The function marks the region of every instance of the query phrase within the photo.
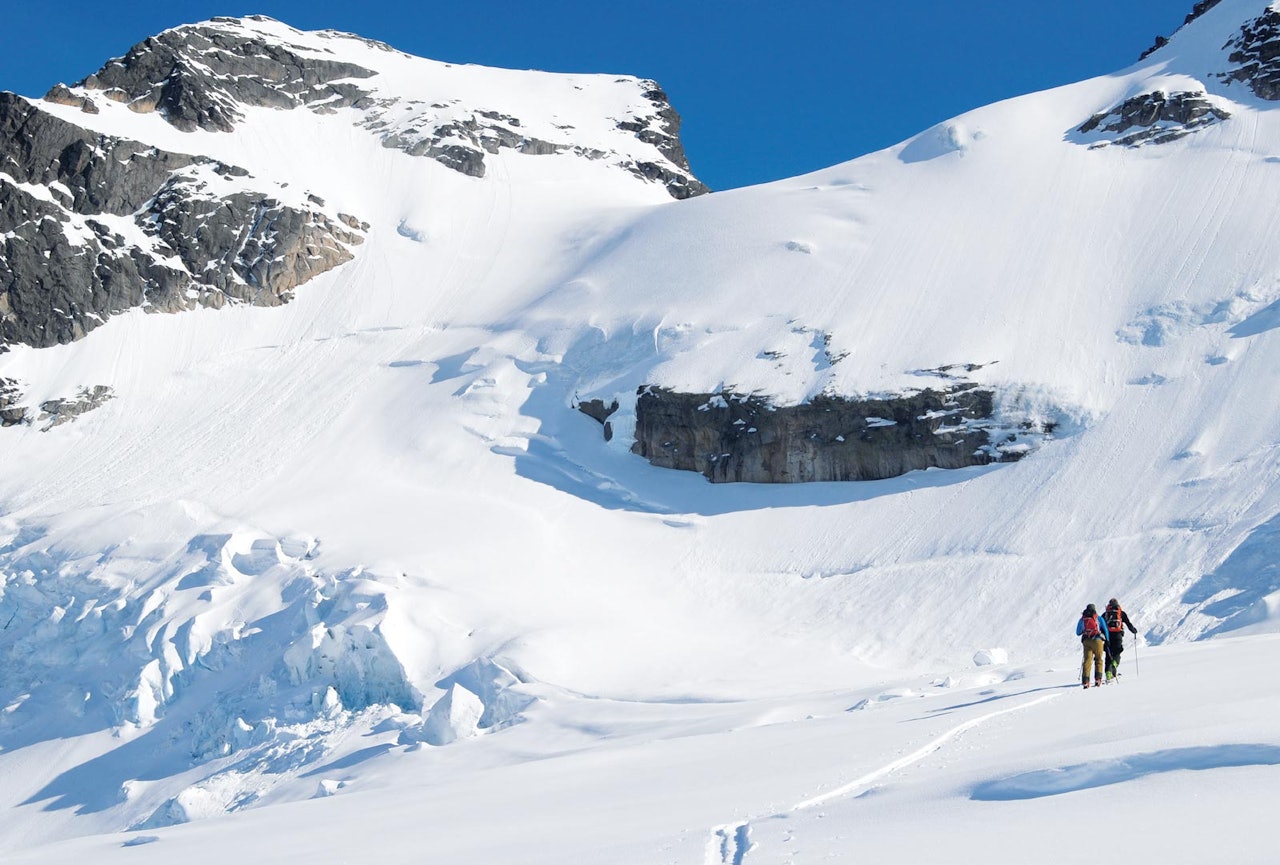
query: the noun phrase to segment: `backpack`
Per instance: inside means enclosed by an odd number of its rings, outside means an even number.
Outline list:
[[[1123,632],[1123,614],[1120,606],[1107,608],[1105,619],[1108,627],[1108,631],[1112,633],[1118,633]]]
[[[1083,623],[1082,638],[1084,640],[1101,639],[1102,637],[1097,617],[1095,616],[1086,616],[1082,618]]]

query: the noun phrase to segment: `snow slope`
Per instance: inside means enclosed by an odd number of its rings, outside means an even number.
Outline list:
[[[107,384],[117,396],[72,424],[0,429],[0,823],[0,851],[136,827],[165,841],[117,853],[121,838],[92,838],[26,853],[27,859],[255,855],[210,824],[167,832],[162,826],[309,797],[327,780],[372,792],[236,816],[247,845],[291,839],[268,859],[350,849],[333,816],[383,828],[381,857],[408,859],[410,813],[439,819],[441,854],[496,862],[578,857],[599,861],[742,861],[741,821],[762,849],[784,849],[782,829],[813,840],[796,861],[840,854],[856,822],[860,849],[883,850],[927,814],[940,846],[972,818],[1013,824],[1029,840],[1066,810],[1078,822],[1134,785],[1191,814],[1197,788],[1181,770],[1205,768],[1243,823],[1274,786],[1275,736],[1258,720],[1276,696],[1243,672],[1217,683],[1222,697],[1177,715],[1178,681],[1261,665],[1274,648],[1280,587],[1271,558],[1280,514],[1278,389],[1280,113],[1238,81],[1224,81],[1227,40],[1271,6],[1259,0],[1224,0],[1140,64],[1106,77],[977,109],[891,149],[800,178],[678,202],[612,160],[498,151],[481,179],[384,145],[356,108],[326,114],[245,106],[236,133],[187,132],[103,98],[95,115],[53,103],[40,106],[81,126],[231,163],[371,224],[355,260],[304,285],[288,306],[117,317],[75,344],[0,355],[0,376],[22,381],[29,405]],[[700,476],[655,469],[627,451],[637,386],[763,393],[784,404],[822,393],[880,394],[937,382],[927,369],[977,364],[969,378],[997,390],[1005,417],[1054,420],[1057,436],[1020,463],[847,485],[710,485]],[[643,145],[616,128],[645,86],[637,80],[449,67],[331,34],[301,34],[273,21],[229,23],[378,71],[367,84],[392,105],[437,102],[518,115],[531,133],[606,151]],[[1071,681],[1072,624],[1084,602],[1119,598],[1163,658],[1165,679],[1096,695],[1141,718],[1137,729],[1063,708],[1078,695],[1052,690]],[[1170,143],[1123,147],[1077,131],[1091,117],[1154,90],[1199,91],[1231,116]],[[887,776],[928,770],[925,747],[952,745],[1011,730],[934,784],[852,799]],[[597,397],[622,403],[612,443],[573,404]],[[466,809],[489,806],[522,830],[496,837]],[[976,652],[1006,649],[1014,665],[993,675],[972,668]],[[587,802],[604,814],[567,836],[554,827]],[[930,695],[927,701],[874,701],[888,686]],[[1203,648],[1182,643],[1226,633],[1264,635]],[[903,733],[958,692],[960,706]],[[1081,795],[1112,772],[1136,781]],[[860,748],[831,772],[836,741]],[[845,795],[792,809],[862,777]],[[613,766],[652,773],[633,786]],[[926,684],[952,675],[961,692]],[[877,708],[844,715],[863,696]]]
[[[1186,863],[1217,857],[1240,863],[1274,862],[1274,837],[1265,829],[1280,785],[1280,745],[1272,718],[1280,705],[1270,668],[1277,639],[1264,637],[1158,649],[1114,685],[1093,693],[1068,684],[1074,655],[1057,666],[1011,667],[950,680],[728,704],[629,704],[584,699],[543,707],[527,726],[455,748],[422,749],[376,762],[377,744],[322,765],[309,777],[317,799],[166,829],[100,835],[19,851],[5,861],[32,863],[267,861],[275,863],[463,861],[481,863],[557,863],[569,860],[616,863],[788,863],[895,858],[913,862],[1077,862],[1081,840],[1151,862]]]

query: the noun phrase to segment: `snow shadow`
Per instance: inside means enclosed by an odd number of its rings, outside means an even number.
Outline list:
[[[352,768],[368,761],[385,755],[393,750],[396,746],[391,743],[382,743],[377,745],[367,747],[303,773],[299,777],[307,778]]]
[[[1193,606],[1198,612],[1221,620],[1218,624],[1205,633],[1206,637],[1235,630],[1266,620],[1270,614],[1266,598],[1280,590],[1280,514],[1254,529],[1215,571],[1203,576],[1183,594],[1182,603]]]
[[[994,694],[980,699],[955,704],[930,710],[926,717],[935,717],[963,709],[1040,692],[1066,689],[1075,690],[1080,686],[1076,683],[1072,682],[1064,685],[1051,685],[1011,692]]]
[[[1104,760],[1030,772],[978,785],[971,793],[970,798],[977,801],[1013,801],[1041,798],[1117,784],[1161,773],[1188,770],[1198,771],[1227,768],[1280,765],[1280,746],[1261,744],[1229,744],[1213,746],[1199,746],[1162,750],[1120,759]]]
[[[908,164],[930,161],[954,153],[963,155],[972,145],[975,139],[981,138],[981,133],[972,134],[962,122],[955,121],[933,127],[920,134],[907,143],[899,153],[898,157],[901,162]]]
[[[1280,326],[1280,301],[1276,301],[1248,317],[1229,329],[1228,333],[1234,338],[1245,338],[1255,336],[1274,329]]]
[[[683,514],[709,516],[763,509],[838,505],[875,499],[914,490],[964,483],[1005,467],[999,464],[954,470],[929,469],[882,481],[830,482],[794,484],[712,483],[699,473],[655,467],[616,442],[605,443],[601,424],[567,406],[554,387],[534,388],[521,413],[537,418],[541,424],[539,435],[530,438],[526,452],[514,454],[516,474],[605,508],[663,515]]]
[[[469,368],[468,366],[476,350],[469,350],[432,361],[436,368],[430,381],[435,384],[461,377],[468,371],[472,371],[479,367]]]
[[[97,757],[67,769],[23,802],[24,807],[43,803],[42,810],[49,812],[73,808],[76,815],[98,813],[120,804],[125,784],[132,781],[154,782],[163,780],[190,768],[190,755],[177,754],[164,740],[166,733],[177,733],[169,729],[154,728],[145,734]],[[157,761],[157,755],[165,756]]]

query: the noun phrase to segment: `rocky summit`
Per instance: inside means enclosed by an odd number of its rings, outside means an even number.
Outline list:
[[[431,102],[376,86],[381,73],[355,62],[333,59],[334,50],[359,44],[371,59],[413,60],[382,44],[331,31],[306,36],[260,16],[179,27],[148,39],[78,83],[53,87],[41,102],[0,93],[0,265],[0,345],[25,344],[41,347],[77,340],[115,314],[134,308],[168,312],[240,302],[269,306],[287,302],[299,285],[351,259],[369,226],[360,216],[330,207],[316,194],[253,175],[248,167],[202,156],[198,133],[234,135],[252,110],[305,111],[331,118],[333,127],[357,127],[387,147],[425,158],[472,177],[484,177],[487,157],[504,149],[531,156],[559,154],[612,162],[642,181],[659,185],[677,200],[708,191],[691,173],[678,136],[680,119],[656,83],[640,81],[634,110],[604,121],[639,146],[625,155],[575,140],[573,124],[551,124],[546,139],[529,132],[529,120],[439,93]],[[138,115],[155,115],[187,138],[167,138],[174,148],[85,128],[120,107]],[[51,105],[76,109],[85,127],[49,111]]]

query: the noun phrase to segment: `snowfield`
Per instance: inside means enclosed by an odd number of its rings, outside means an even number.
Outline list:
[[[1081,840],[1156,862],[1275,862],[1268,810],[1280,791],[1280,685],[1273,671],[1280,630],[1280,236],[1280,109],[1232,79],[1225,43],[1272,6],[1263,0],[1224,0],[1139,64],[1108,76],[983,107],[889,149],[800,178],[679,201],[622,166],[660,155],[616,123],[645,109],[646,82],[614,76],[561,76],[438,64],[336,33],[303,33],[262,18],[220,24],[370,69],[376,108],[244,108],[235,133],[186,131],[95,94],[96,115],[49,102],[39,108],[85,128],[243,167],[289,202],[313,196],[370,224],[354,260],[305,284],[284,307],[121,314],[72,345],[0,353],[0,377],[19,381],[28,406],[105,385],[114,396],[72,423],[0,429],[0,856],[7,862],[412,862],[754,865],[891,857],[908,861],[1074,862]],[[823,394],[876,396],[942,383],[945,366],[998,393],[1002,420],[1053,422],[1054,433],[1019,462],[852,484],[713,485],[697,474],[658,469],[630,453],[637,387],[653,384],[700,393],[755,393],[789,405]],[[531,135],[607,154],[491,152],[481,179],[381,143],[482,109],[516,116]],[[1152,92],[1199,92],[1229,115],[1172,141],[1128,146],[1078,129],[1092,117]],[[1081,692],[1074,625],[1083,605],[1115,596],[1138,624],[1116,686]],[[576,404],[618,400],[612,441]]]
[[[1242,863],[1274,862],[1275,845],[1265,827],[1280,788],[1280,741],[1274,720],[1280,701],[1272,673],[1275,636],[1144,650],[1118,683],[1093,692],[1073,685],[1075,654],[1033,667],[986,668],[953,678],[737,702],[627,703],[578,697],[548,699],[521,727],[449,748],[399,748],[375,732],[343,743],[294,785],[314,799],[168,828],[79,838],[6,855],[13,863],[223,862],[229,859],[279,863],[464,861],[482,863],[799,863],[897,856],[911,862],[1068,862],[1080,836],[1099,836],[1147,862],[1193,862],[1217,855]]]

